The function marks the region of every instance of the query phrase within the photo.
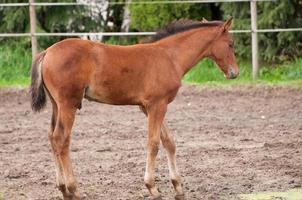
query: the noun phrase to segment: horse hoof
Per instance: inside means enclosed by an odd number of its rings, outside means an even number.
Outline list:
[[[80,200],[82,199],[78,196],[74,196],[73,200]]]
[[[80,200],[80,198],[78,197],[74,197],[70,196],[72,197],[65,197],[62,199],[67,200]]]
[[[181,195],[177,195],[175,196],[175,200],[185,200],[185,195],[183,194]]]
[[[151,200],[162,200],[162,199],[161,195],[157,195],[159,196],[151,197]]]
[[[81,199],[79,195],[75,195],[69,194],[70,195],[65,195],[63,196],[63,200],[80,200]]]

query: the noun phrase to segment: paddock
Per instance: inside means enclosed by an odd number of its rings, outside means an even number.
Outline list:
[[[188,200],[216,199],[241,199],[240,194],[246,194],[270,191],[285,191],[296,188],[301,188],[302,182],[302,94],[301,90],[285,87],[253,85],[225,87],[215,87],[188,85],[184,84],[174,102],[169,105],[168,112],[166,117],[168,124],[176,139],[178,163],[182,177],[185,193]],[[77,112],[76,121],[73,128],[71,148],[73,165],[80,187],[80,192],[84,200],[104,199],[109,200],[139,200],[148,199],[148,193],[143,183],[143,178],[145,167],[147,127],[147,120],[137,106],[113,106],[91,102],[84,100],[82,109]],[[55,169],[47,134],[50,124],[51,107],[49,101],[46,109],[39,114],[35,114],[30,110],[29,95],[26,89],[5,89],[1,88],[0,94],[0,199],[33,200],[58,200],[62,198],[60,192],[55,187]],[[164,200],[169,200],[174,198],[173,188],[170,180],[164,151],[161,146],[157,162],[156,182]]]

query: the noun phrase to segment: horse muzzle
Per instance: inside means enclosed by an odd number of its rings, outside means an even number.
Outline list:
[[[233,79],[237,78],[237,77],[239,74],[238,66],[237,68],[235,68],[231,66],[230,66],[228,70],[228,73],[224,76],[228,79]]]

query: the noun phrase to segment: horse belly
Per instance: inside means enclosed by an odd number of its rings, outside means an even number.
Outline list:
[[[118,83],[118,81],[100,81],[100,83],[98,84],[90,84],[90,85],[86,87],[84,97],[89,100],[98,102],[103,103],[115,105],[140,105],[141,103],[141,95],[140,90],[138,86],[133,87],[131,84],[127,83],[121,83],[123,82]]]

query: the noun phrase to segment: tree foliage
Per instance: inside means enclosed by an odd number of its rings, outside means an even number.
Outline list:
[[[157,28],[159,28],[165,25],[174,20],[180,19],[181,18],[185,18],[198,20],[202,20],[202,17],[210,18],[209,19],[217,17],[217,12],[215,12],[215,5],[211,4],[133,4],[130,6],[131,18],[131,27],[133,30],[144,31],[153,31]],[[140,1],[145,1],[143,0],[137,0]]]
[[[302,4],[301,0],[279,0],[274,2],[257,2],[258,16],[258,29],[294,28],[302,28]],[[302,46],[302,32],[276,32],[272,33],[258,33],[259,51],[260,49],[259,56],[263,61],[272,62],[281,62],[301,56]],[[223,10],[224,16],[231,15],[235,18],[233,29],[250,29],[250,8],[248,3],[230,3],[228,4],[221,4],[221,9]],[[236,34],[237,50],[240,57],[248,58],[251,54],[251,46],[250,48],[251,39],[250,34]]]
[[[250,29],[250,6],[249,2],[234,2],[236,3],[196,4],[135,4],[131,6],[132,23],[131,26],[134,30],[145,31],[149,31],[154,30],[176,19],[183,18],[187,18],[200,20],[203,17],[214,20],[217,19],[226,19],[233,15],[234,19],[233,29]],[[302,0],[278,0],[275,2],[257,2],[258,14],[258,28],[261,29],[288,28],[302,27]],[[259,33],[259,56],[262,61],[271,62],[281,62],[301,56],[302,46],[302,32],[277,32],[275,33]],[[251,37],[249,33],[245,33],[243,34],[234,34],[234,38],[236,42],[236,49],[238,57],[245,59],[250,59],[251,55]]]
[[[82,6],[36,6],[37,26],[37,32],[88,32],[115,31],[120,31],[120,27],[122,22],[123,10],[123,5],[110,5],[107,9],[107,16],[104,18],[101,14],[96,17],[91,17],[88,7]],[[30,32],[29,17],[29,11],[28,7],[9,7],[1,8],[0,6],[0,32],[5,33],[21,33]],[[39,45],[41,49],[46,48],[52,44],[67,37],[39,37]],[[15,41],[28,48],[30,44],[30,38],[22,38],[21,40],[7,39],[0,39],[0,42],[8,44]],[[5,3],[27,3],[29,0],[1,0]],[[47,2],[63,2],[59,0],[47,0]],[[76,0],[64,0],[64,2],[76,2]],[[36,0],[36,2],[45,2],[45,0]],[[111,22],[112,26],[108,26],[109,22]]]

